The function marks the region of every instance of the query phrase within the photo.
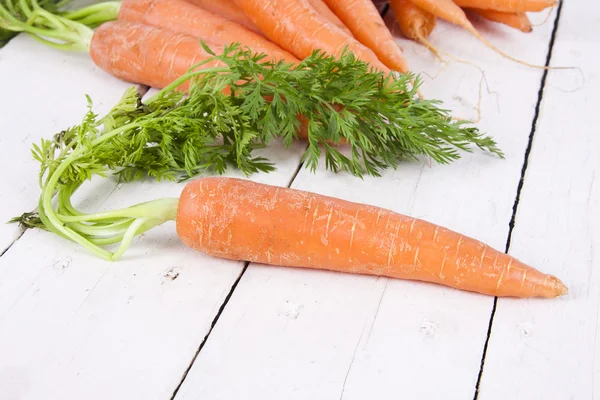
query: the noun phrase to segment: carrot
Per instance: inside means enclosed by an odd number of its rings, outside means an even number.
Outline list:
[[[389,0],[389,3],[402,33],[409,39],[420,42],[433,52],[440,59],[439,52],[427,39],[435,27],[437,18],[432,14],[416,6],[409,0]]]
[[[185,0],[191,3],[213,13],[230,20],[236,22],[257,33],[262,34],[260,30],[232,0]]]
[[[466,10],[470,11],[480,16],[485,19],[501,23],[519,30],[526,33],[532,32],[533,28],[529,19],[524,12],[512,13],[491,10],[471,8],[467,8]]]
[[[454,0],[455,4],[463,8],[476,8],[515,13],[526,12],[534,12],[541,11],[547,8],[556,6],[556,0]]]
[[[291,267],[299,267],[431,282],[486,295],[520,297],[556,297],[567,292],[566,286],[555,277],[541,272],[476,240],[428,222],[373,206],[356,203],[304,191],[267,185],[233,178],[211,177],[194,180],[185,186],[178,200],[176,220],[176,230],[181,241],[188,246],[214,257]]]
[[[388,68],[380,61],[374,53],[351,36],[330,22],[311,7],[307,0],[233,0],[267,37],[300,59],[304,59],[317,50],[335,56],[339,56],[346,46],[358,58],[371,64],[371,66],[384,72],[389,72]]]
[[[141,23],[167,29],[199,38],[209,43],[219,45],[228,45],[238,42],[242,46],[246,46],[256,53],[265,53],[275,62],[282,60],[292,63],[299,63],[298,59],[263,36],[257,34],[237,23],[219,16],[183,0],[123,0],[119,12],[118,19],[126,21]]]
[[[190,2],[243,25],[254,31],[262,34],[260,30],[244,13],[234,2],[233,0],[185,0]],[[322,0],[308,0],[309,4],[321,15],[335,25],[349,34],[352,34],[346,25],[336,16]]]
[[[402,51],[394,39],[374,4],[371,0],[354,0],[350,1],[340,0],[324,0],[327,4],[351,30],[355,38],[374,52],[377,56],[388,68],[404,73],[408,72],[409,68]]]
[[[351,31],[329,7],[323,0],[308,0],[310,4],[317,12],[328,20],[332,23],[340,28],[350,35],[352,35]]]
[[[504,57],[520,64],[535,68],[548,69],[557,69],[570,68],[568,67],[550,67],[531,64],[515,58],[507,54],[495,46],[482,36],[475,28],[469,20],[463,10],[451,0],[410,0],[417,6],[435,15],[440,18],[464,28],[487,46]]]
[[[176,33],[169,30],[125,21],[111,21],[103,24],[95,30],[90,46],[90,54],[95,64],[108,73],[118,78],[128,81],[146,85],[156,88],[163,88],[184,74],[197,63],[212,57],[203,48],[199,40],[192,36]],[[202,66],[205,68],[220,65],[219,61],[212,61]],[[223,52],[223,46],[211,45],[211,49],[216,52]]]

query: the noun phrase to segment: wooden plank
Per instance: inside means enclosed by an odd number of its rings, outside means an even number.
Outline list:
[[[32,159],[30,151],[33,143],[38,143],[41,137],[49,137],[53,134],[80,122],[86,110],[87,102],[84,95],[89,94],[95,102],[95,109],[99,114],[108,111],[117,101],[130,84],[111,77],[93,65],[88,55],[57,51],[41,45],[25,35],[19,35],[0,50],[0,85],[2,92],[0,99],[0,107],[3,111],[0,120],[0,169],[4,171],[0,194],[2,205],[0,209],[0,253],[5,249],[22,233],[16,224],[5,224],[9,219],[27,211],[33,211],[37,204],[39,189],[37,178],[38,166]]]
[[[600,265],[597,257],[600,251],[600,157],[598,153],[600,138],[592,118],[598,106],[597,94],[600,89],[600,81],[597,71],[600,59],[596,50],[600,37],[597,26],[600,5],[595,2],[564,2],[552,58],[552,65],[580,66],[585,77],[585,82],[578,71],[553,71],[549,73],[519,205],[509,253],[562,278],[571,291],[568,295],[555,301],[523,301],[502,299],[498,302],[481,382],[479,399],[598,399],[600,388],[600,364],[594,360],[600,357]]]
[[[251,265],[243,277],[176,397],[180,400],[204,398],[299,399],[429,398],[464,399],[473,397],[492,304],[492,298],[427,284],[324,272]],[[461,30],[440,22],[432,40],[438,46],[462,59],[472,60],[485,70],[492,93],[484,92],[480,128],[495,136],[508,159],[501,160],[476,152],[449,166],[408,163],[381,178],[361,181],[343,174],[337,175],[320,171],[315,176],[302,169],[292,187],[385,207],[434,222],[482,240],[499,249],[504,249],[515,196],[539,90],[541,71],[516,65],[497,56]],[[453,62],[426,84],[424,91],[427,96],[441,99],[461,117],[475,117],[480,76],[474,67]],[[497,27],[492,40],[515,56],[540,64],[544,63],[552,25],[551,20],[528,35]],[[413,67],[433,77],[443,67],[415,44],[399,39]],[[539,22],[545,15],[535,15],[534,19]]]
[[[74,244],[43,231],[27,231],[0,259],[0,393],[3,400],[87,398],[168,399],[179,383],[210,326],[213,319],[242,269],[243,264],[207,257],[186,247],[178,241],[172,222],[144,234],[120,262],[111,263],[96,258]],[[113,96],[102,96],[101,85],[110,86],[112,81],[106,75],[96,74],[89,58],[71,59],[54,51],[49,52],[25,38],[12,42],[11,72],[21,71],[43,63],[40,77],[19,82],[19,93],[36,93],[40,97],[48,94],[49,102],[39,101],[27,109],[5,104],[5,108],[21,116],[13,121],[22,121],[31,113],[45,110],[45,119],[37,122],[35,134],[46,136],[81,117],[83,112],[70,97],[81,100],[89,85],[105,106],[112,106],[122,90],[115,90]],[[122,207],[157,198],[178,196],[183,184],[143,182],[120,186],[110,179],[97,179],[82,188],[76,199],[76,207],[90,211]],[[304,145],[298,144],[288,151],[277,145],[261,152],[278,164],[277,172],[252,176],[253,180],[286,186],[296,171]],[[37,165],[22,151],[11,156],[22,168],[20,178],[29,180],[31,186],[11,212],[16,213],[33,206],[39,192],[33,185],[37,176]],[[27,131],[14,122],[14,141],[24,140]],[[233,171],[229,176],[243,177]]]

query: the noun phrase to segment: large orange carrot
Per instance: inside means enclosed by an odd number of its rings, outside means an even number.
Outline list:
[[[261,33],[260,29],[256,26],[232,0],[186,0],[193,4],[213,13],[240,24],[257,33]]]
[[[388,68],[404,73],[409,70],[408,65],[400,48],[394,39],[374,4],[371,0],[324,0],[333,11],[349,28],[356,39],[373,51],[377,56]]]
[[[439,57],[438,51],[427,39],[436,25],[436,16],[418,7],[409,0],[389,0],[389,3],[403,35],[412,40],[420,42],[428,48]]]
[[[553,7],[557,4],[556,0],[453,0],[457,5],[464,8],[472,8],[487,9],[506,12],[534,12],[541,11],[549,7]]]
[[[352,36],[352,32],[350,30],[340,19],[328,6],[323,0],[308,0],[311,6],[320,14],[332,23]]]
[[[124,21],[111,21],[103,24],[95,30],[90,46],[90,54],[96,65],[113,76],[127,81],[146,85],[156,88],[163,88],[184,74],[197,63],[212,57],[204,51],[199,40],[192,36],[176,33],[167,29],[158,28],[143,24]],[[211,49],[217,53],[223,53],[223,46],[211,45]],[[212,61],[202,66],[205,68],[220,65],[219,61]],[[186,88],[185,84],[182,89]]]
[[[319,50],[333,56],[339,56],[346,46],[358,58],[371,64],[373,68],[386,72],[390,71],[370,49],[366,47],[322,16],[305,0],[233,0],[263,33],[270,39],[302,60],[311,55],[314,51]]]
[[[187,184],[178,201],[176,224],[178,236],[186,245],[212,256],[275,265],[337,271],[430,282],[488,295],[519,297],[556,297],[567,292],[566,286],[554,276],[544,274],[512,257],[476,240],[428,222],[373,206],[356,203],[303,191],[229,178],[200,178]]]
[[[526,33],[532,32],[533,27],[525,12],[514,13],[472,8],[468,8],[466,9],[480,16],[485,19],[500,23],[514,28]]]
[[[209,43],[219,45],[228,45],[237,42],[249,48],[255,53],[265,53],[275,62],[282,59],[291,63],[299,63],[298,59],[272,42],[237,23],[219,16],[183,0],[122,0],[118,19],[133,22],[137,22],[154,26],[197,37]]]

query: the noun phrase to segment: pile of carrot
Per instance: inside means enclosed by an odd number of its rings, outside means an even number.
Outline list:
[[[147,223],[158,224],[174,219],[179,238],[188,246],[213,256],[276,265],[310,268],[432,282],[464,290],[497,296],[534,297],[554,297],[566,294],[567,288],[562,282],[476,240],[428,222],[383,209],[307,192],[227,178],[202,178],[187,184],[179,198],[118,211],[117,223],[110,213],[91,215],[61,215],[49,207],[44,212],[55,220],[54,229],[69,238],[82,238],[71,231],[103,223],[108,226],[133,221],[124,238],[130,241]],[[336,56],[348,49],[357,57],[383,73],[407,73],[411,67],[372,0],[124,0],[119,3],[112,2],[104,9],[99,5],[62,14],[65,19],[88,26],[90,32],[80,29],[81,41],[73,39],[72,25],[65,23],[65,37],[87,51],[98,66],[116,77],[162,89],[202,61],[213,60],[204,68],[219,64],[198,40],[206,42],[214,52],[220,53],[226,45],[238,43],[277,62],[298,63],[316,51]],[[554,6],[556,0],[388,0],[404,35],[426,44],[438,18],[457,24],[485,41],[466,17],[465,10],[476,13],[482,17],[528,32],[532,27],[525,13]],[[115,254],[97,250],[109,260],[118,258]],[[106,20],[99,24],[94,14],[97,10]]]
[[[288,62],[298,62],[317,50],[337,56],[347,46],[357,57],[369,63],[377,70],[404,73],[410,70],[408,61],[372,0],[223,0],[124,0],[117,18],[122,22],[143,24],[199,38],[210,44],[223,45],[238,41],[256,52],[264,52],[276,60],[282,59]],[[438,18],[460,26],[506,57],[512,58],[496,48],[479,33],[467,17],[467,13],[527,32],[533,29],[526,12],[537,12],[556,5],[556,0],[387,0],[403,33],[407,37],[425,44],[433,49],[427,39],[435,27]],[[119,25],[109,24],[104,30],[115,27]],[[115,66],[108,70],[114,74]]]
[[[378,71],[404,73],[410,70],[409,62],[372,0],[124,0],[95,4],[80,10],[65,12],[60,15],[91,30],[82,34],[82,29],[67,24],[63,32],[53,32],[49,36],[52,40],[64,38],[70,42],[79,33],[82,42],[72,48],[89,50],[96,64],[112,75],[133,82],[161,88],[167,85],[191,67],[209,56],[198,43],[200,38],[218,54],[223,46],[238,43],[256,53],[263,53],[276,62],[281,60],[295,64],[317,51],[336,56],[346,49]],[[495,50],[507,57],[512,58],[496,48],[478,32],[467,17],[466,12],[528,32],[533,29],[526,12],[537,12],[555,5],[556,0],[387,0],[405,37],[421,42],[434,50],[427,38],[435,28],[438,17],[466,29]],[[33,12],[27,23],[36,21],[44,15],[36,10],[40,0],[24,0]],[[40,25],[56,30],[63,29],[54,17]],[[4,19],[10,23],[12,16],[6,15]]]

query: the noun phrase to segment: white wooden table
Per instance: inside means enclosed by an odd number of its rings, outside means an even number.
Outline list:
[[[569,0],[530,35],[502,28],[482,29],[501,48],[531,63],[578,67],[582,70],[535,70],[501,58],[464,31],[440,22],[431,40],[453,56],[474,62],[485,71],[489,90],[484,87],[479,128],[495,137],[506,154],[504,161],[477,151],[448,166],[408,163],[381,178],[360,180],[346,175],[298,168],[303,148],[300,144],[289,150],[271,148],[266,154],[278,163],[278,172],[251,177],[258,181],[297,188],[381,206],[437,223],[484,241],[564,280],[571,290],[566,297],[554,300],[497,299],[429,284],[316,271],[279,268],[214,259],[184,247],[177,239],[171,223],[139,238],[123,260],[112,264],[96,258],[76,245],[39,230],[21,231],[14,225],[0,225],[0,399],[145,399],[346,399],[576,399],[600,399],[600,340],[597,334],[600,314],[600,167],[600,132],[596,123],[600,85],[600,3],[591,1]],[[37,165],[30,157],[31,144],[78,122],[85,111],[85,93],[95,99],[95,111],[105,113],[129,85],[100,71],[86,55],[57,52],[20,35],[0,50],[0,220],[34,209],[38,198]],[[457,117],[475,118],[481,74],[473,66],[452,62],[446,68],[419,45],[398,38],[415,70],[424,73],[426,97],[442,99]],[[94,180],[83,189],[77,204],[89,210],[122,206],[163,195],[178,195],[182,185],[147,183],[118,186],[111,180]],[[540,24],[546,13],[532,16]]]

